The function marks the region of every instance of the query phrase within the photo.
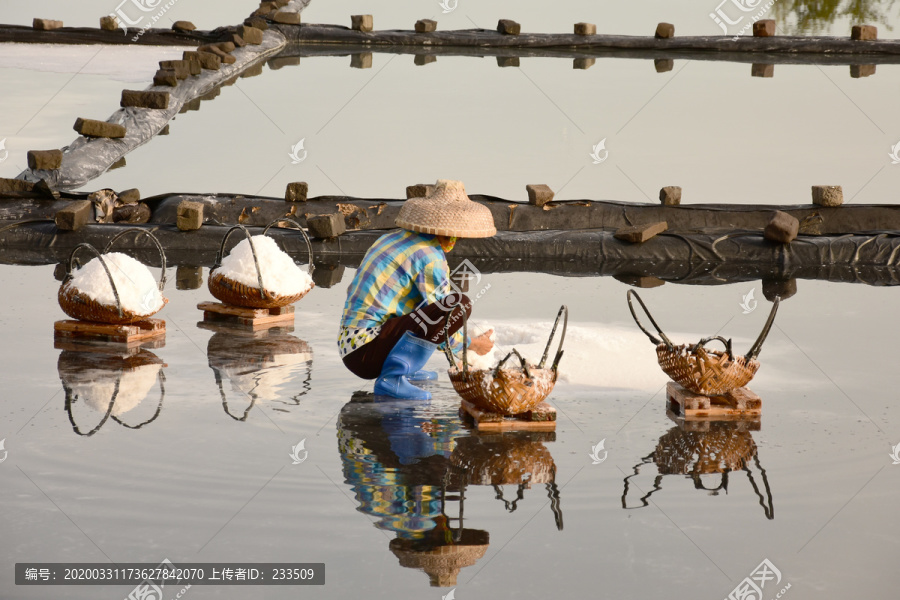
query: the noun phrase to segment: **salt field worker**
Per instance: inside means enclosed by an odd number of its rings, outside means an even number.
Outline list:
[[[462,311],[470,315],[472,302],[463,294],[451,288],[446,253],[452,250],[458,238],[481,238],[495,236],[496,230],[490,210],[467,197],[462,181],[438,180],[431,193],[425,197],[406,200],[395,223],[400,229],[381,236],[367,252],[349,288],[341,323],[338,344],[344,365],[362,379],[376,379],[375,394],[407,399],[431,399],[430,393],[409,382],[437,379],[436,372],[421,370],[437,348],[445,344],[448,333],[452,352],[460,352],[466,347],[476,354],[484,355],[494,347],[488,331],[470,340],[461,339]]]

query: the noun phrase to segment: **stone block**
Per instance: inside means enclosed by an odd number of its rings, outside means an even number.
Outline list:
[[[262,43],[263,39],[263,31],[252,26],[242,25],[239,31],[240,36],[247,44],[258,45]]]
[[[351,54],[351,68],[364,69],[372,68],[373,62],[373,55],[370,51],[366,53]]]
[[[101,17],[99,22],[101,30],[110,31],[117,31],[119,27],[118,18],[112,15],[110,15]]]
[[[764,230],[764,237],[768,240],[778,243],[789,243],[797,237],[799,230],[799,220],[787,213],[782,211],[775,211]]]
[[[346,229],[343,214],[339,213],[311,216],[307,217],[307,225],[310,236],[317,239],[329,239],[339,236],[344,233]]]
[[[595,58],[574,58],[573,61],[573,69],[586,70],[590,68],[595,64],[596,60]]]
[[[75,131],[84,136],[90,137],[111,138],[123,138],[126,134],[126,129],[123,125],[119,124],[89,119],[77,118],[73,128]]]
[[[202,69],[213,70],[219,70],[221,65],[222,59],[219,55],[212,52],[198,51],[197,53],[199,60]]]
[[[592,23],[579,22],[574,24],[574,34],[584,36],[596,35],[597,31],[596,25]]]
[[[272,0],[278,8],[282,8],[286,6],[290,3],[291,0]]]
[[[287,184],[285,195],[285,201],[290,202],[306,202],[308,194],[308,182],[292,182]]]
[[[140,191],[136,188],[131,188],[122,191],[118,193],[118,199],[121,203],[126,205],[131,204],[135,204],[139,202],[141,198]]]
[[[34,188],[34,184],[35,183],[19,179],[0,178],[0,193],[32,192]]]
[[[278,11],[273,15],[272,19],[275,23],[291,25],[301,25],[301,15],[300,13],[284,11]]]
[[[520,35],[521,31],[521,25],[513,20],[505,19],[500,19],[497,26],[497,30],[500,34],[507,35]]]
[[[169,105],[170,95],[168,92],[123,90],[120,105],[123,107],[134,107],[166,110]]]
[[[527,184],[526,188],[529,204],[540,207],[552,201],[555,195],[552,189],[547,184]]]
[[[253,27],[265,32],[268,28],[268,22],[264,19],[260,17],[252,17],[244,20],[243,24]]]
[[[42,151],[38,150],[28,151],[27,156],[28,167],[33,170],[49,170],[60,169],[63,155],[62,150],[56,149],[51,150],[46,150]]]
[[[666,186],[660,189],[659,198],[662,205],[671,206],[675,206],[680,205],[682,194],[682,188],[678,186]]]
[[[436,31],[437,26],[437,22],[433,20],[429,19],[420,19],[415,24],[415,31],[418,33],[427,33]]]
[[[774,77],[774,64],[769,64],[755,63],[751,65],[751,76],[753,77],[770,78]]]
[[[231,40],[227,40],[225,41],[221,41],[217,43],[211,45],[222,51],[222,52],[229,53],[234,51],[236,47],[235,43]]]
[[[659,39],[664,39],[673,38],[675,35],[675,30],[674,25],[670,23],[660,22],[657,26],[655,33],[655,37]]]
[[[183,51],[183,60],[189,65],[189,71],[192,76],[201,74],[202,65],[198,51]]]
[[[203,270],[202,266],[177,265],[176,269],[176,273],[175,277],[177,290],[190,290],[199,289],[203,283]]]
[[[276,2],[272,1],[262,1],[259,5],[258,11],[263,11],[268,12],[276,10],[280,6]]]
[[[842,186],[816,185],[812,187],[812,196],[813,204],[826,207],[835,207],[840,206],[843,202]]]
[[[858,41],[872,41],[877,40],[877,27],[870,25],[853,25],[851,31],[851,40]]]
[[[654,66],[657,73],[662,73],[672,71],[674,67],[674,60],[670,59],[654,59]]]
[[[772,37],[776,35],[776,21],[769,19],[763,19],[765,20],[760,20],[753,23],[752,32],[753,37]]]
[[[63,27],[63,22],[58,20],[45,19],[39,18],[33,18],[33,29],[47,31],[52,30],[59,29]]]
[[[87,200],[73,201],[57,212],[54,219],[57,228],[66,231],[76,231],[93,219],[93,203]]]
[[[151,212],[146,203],[135,203],[117,207],[113,209],[112,222],[117,223],[140,224],[147,223],[151,217]]]
[[[870,76],[875,74],[876,70],[876,65],[872,64],[864,65],[855,64],[850,66],[850,74],[851,78],[861,78]]]
[[[373,16],[369,14],[365,15],[351,15],[351,29],[362,32],[371,32],[373,29]]]
[[[165,86],[174,87],[178,85],[179,80],[175,70],[171,69],[159,69],[154,76],[153,81],[153,86]]]
[[[433,63],[437,61],[437,56],[432,54],[417,54],[414,58],[414,66],[424,66],[428,64]]]
[[[416,185],[407,186],[406,191],[406,199],[425,197],[433,192],[434,186],[427,184],[414,184]]]
[[[246,46],[247,42],[241,37],[239,33],[232,31],[227,31],[220,35],[220,43],[233,44],[235,48],[240,48]],[[232,50],[227,50],[228,53]]]
[[[615,232],[614,237],[620,240],[632,243],[642,243],[667,230],[667,222],[656,222],[642,225],[638,225],[622,228]]]
[[[175,73],[177,78],[181,80],[186,79],[190,76],[191,72],[189,63],[184,60],[165,60],[159,62],[160,70],[173,70]]]
[[[509,67],[516,67],[516,68],[520,66],[520,58],[516,56],[515,57],[511,57],[497,56],[497,63],[498,67],[504,68]]]
[[[196,26],[192,22],[184,20],[180,20],[173,23],[172,30],[180,32],[191,32],[196,30]]]
[[[177,220],[176,224],[178,229],[183,231],[187,231],[200,229],[203,223],[204,204],[199,202],[184,200],[177,206]]]

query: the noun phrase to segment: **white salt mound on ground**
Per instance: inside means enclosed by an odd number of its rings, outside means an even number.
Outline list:
[[[266,236],[259,235],[252,238],[263,281],[266,291],[279,296],[290,296],[306,292],[312,287],[313,281],[309,274],[296,265],[291,257],[279,248],[274,240]],[[249,240],[244,239],[234,247],[228,256],[223,259],[220,267],[214,270],[212,274],[220,274],[232,280],[255,289],[260,288]]]
[[[110,253],[102,256],[115,283],[123,309],[138,315],[152,315],[163,307],[164,301],[153,275],[147,267],[138,261],[121,253]],[[75,271],[70,284],[84,295],[101,304],[116,307],[116,299],[108,276],[99,259],[95,257],[81,268]]]

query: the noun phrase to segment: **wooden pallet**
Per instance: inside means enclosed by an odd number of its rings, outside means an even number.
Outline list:
[[[116,325],[74,320],[62,320],[54,323],[54,344],[57,349],[78,349],[74,347],[66,347],[72,344],[97,342],[123,344],[128,348],[153,345],[153,347],[160,347],[159,342],[164,342],[166,331],[166,324],[165,320],[152,318],[141,322],[125,325]]]
[[[482,411],[467,401],[461,399],[460,415],[469,417],[473,420],[477,430],[482,431],[515,430],[548,431],[556,430],[556,409],[546,402],[542,402],[532,411],[513,416],[505,416],[501,414]]]
[[[736,432],[747,431],[761,431],[761,415],[755,415],[735,417],[695,417],[687,418],[675,413],[670,405],[667,409],[667,416],[682,430],[688,432],[710,432],[712,422],[727,422],[733,425]]]
[[[761,398],[750,390],[744,387],[736,389],[723,396],[704,396],[688,391],[678,383],[670,381],[667,385],[667,407],[678,417],[691,420],[720,420],[758,418],[761,414]]]
[[[254,328],[265,328],[276,325],[294,324],[294,305],[277,308],[267,309],[258,309],[239,307],[216,302],[202,302],[197,305],[198,309],[204,311],[204,321],[224,321]]]

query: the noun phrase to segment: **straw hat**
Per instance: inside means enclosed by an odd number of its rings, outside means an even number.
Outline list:
[[[451,180],[438,180],[432,192],[423,198],[415,198],[406,200],[395,223],[398,227],[417,232],[451,237],[470,238],[479,238],[490,237],[496,234],[493,217],[488,208],[473,201],[467,196],[462,182]]]

